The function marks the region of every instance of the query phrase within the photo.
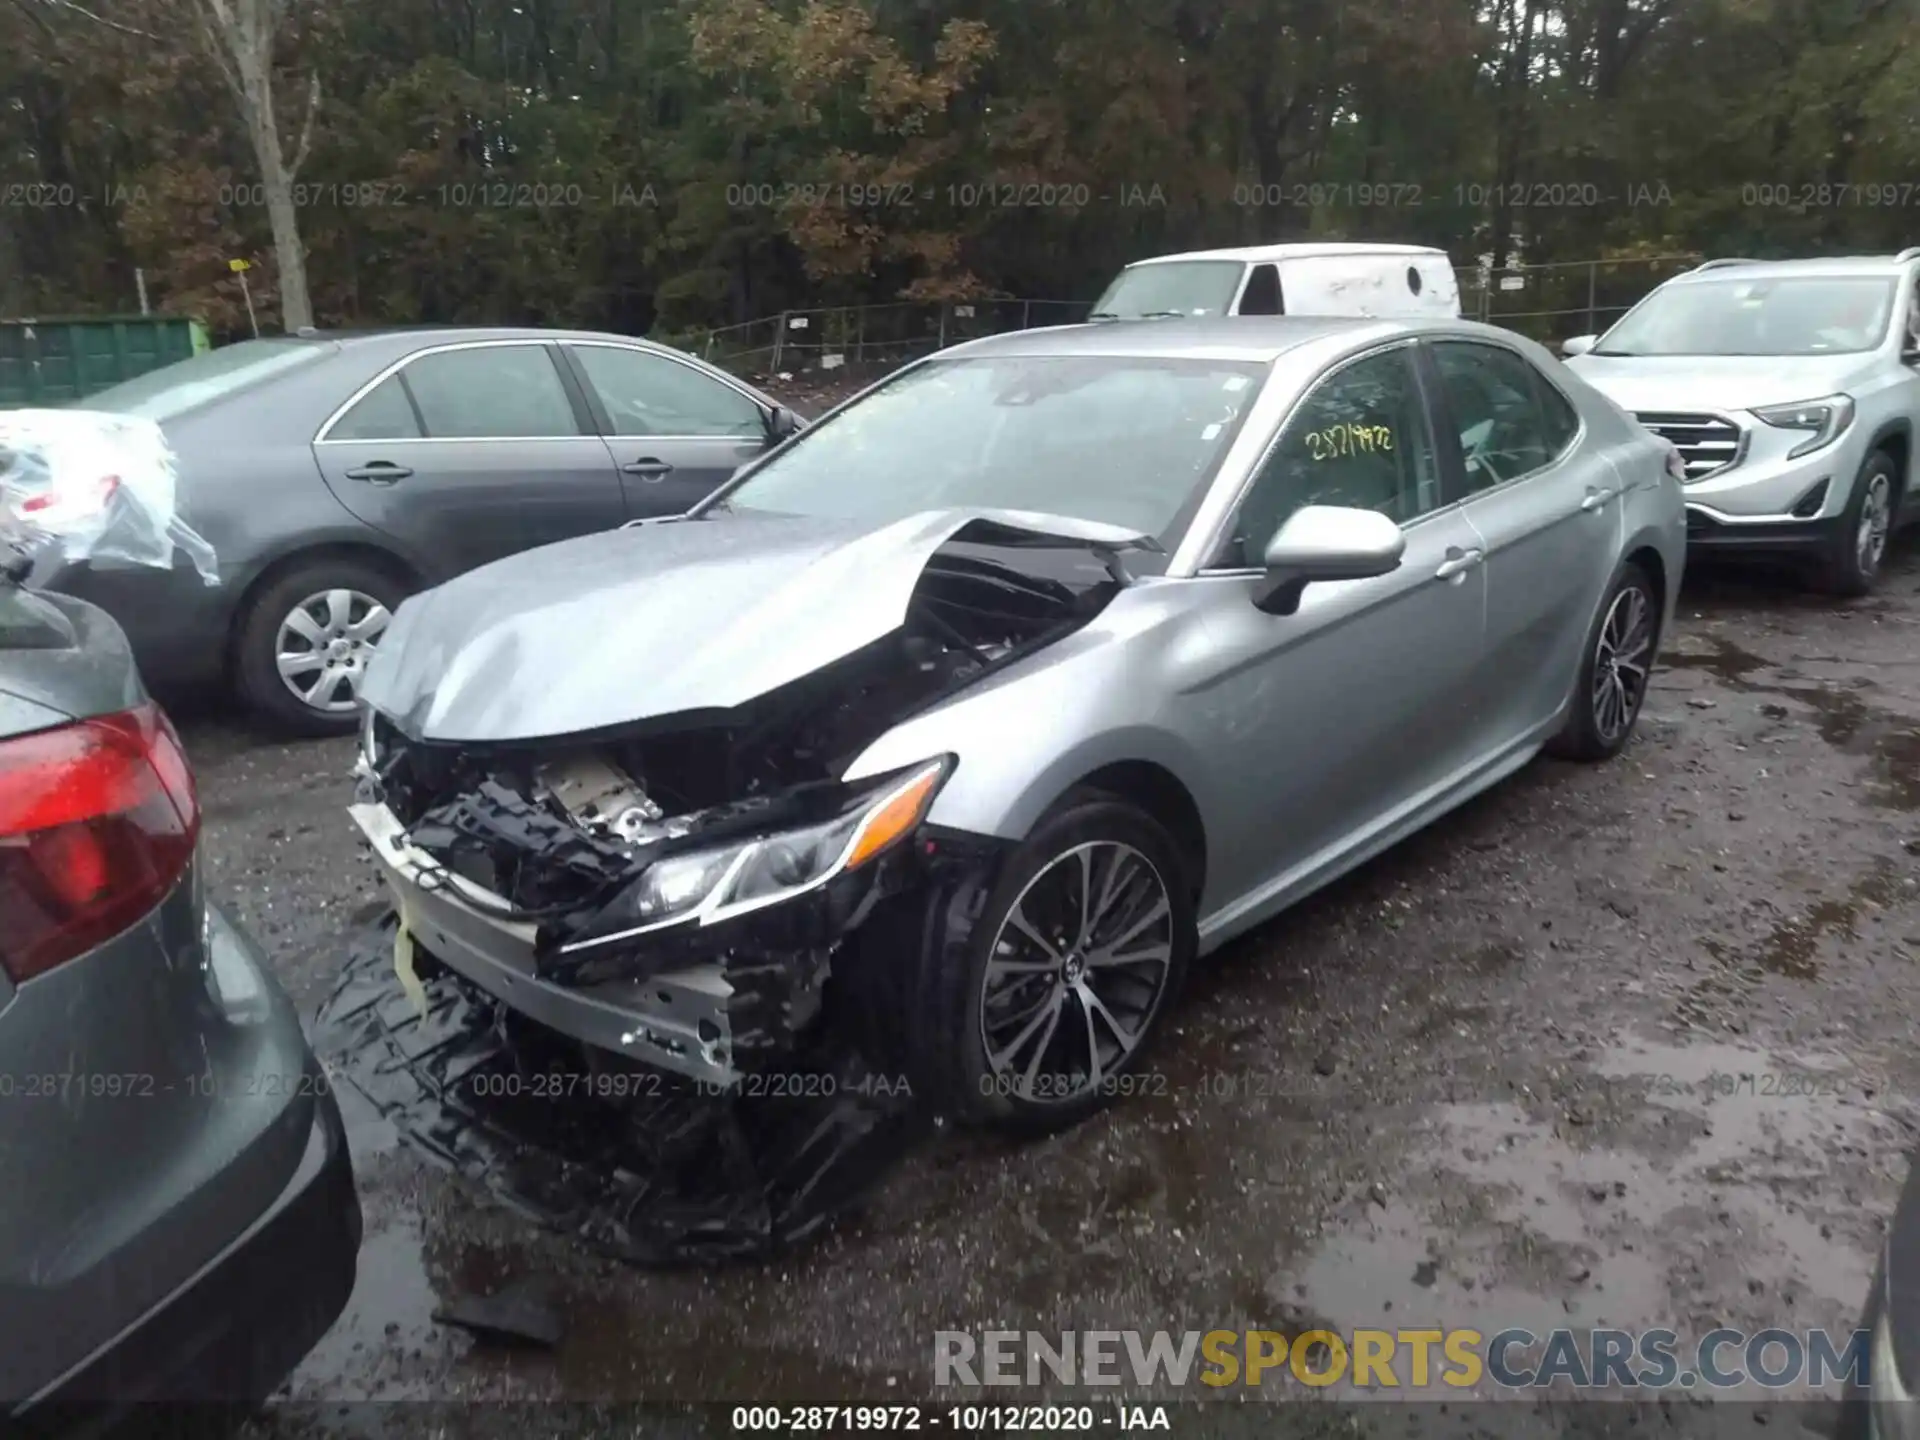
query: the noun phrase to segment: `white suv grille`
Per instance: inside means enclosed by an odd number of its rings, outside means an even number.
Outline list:
[[[1738,425],[1724,416],[1708,413],[1640,412],[1635,417],[1644,427],[1674,444],[1685,462],[1687,482],[1697,481],[1726,470],[1738,462],[1744,448],[1744,434]]]

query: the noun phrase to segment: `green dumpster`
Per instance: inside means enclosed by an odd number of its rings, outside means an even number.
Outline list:
[[[0,319],[0,407],[55,406],[79,400],[96,391],[211,348],[205,324],[197,319],[162,316],[104,316]]]

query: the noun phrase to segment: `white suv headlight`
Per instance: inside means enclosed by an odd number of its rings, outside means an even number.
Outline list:
[[[1779,428],[1809,432],[1809,438],[1796,445],[1786,458],[1794,459],[1818,450],[1832,443],[1851,425],[1855,415],[1855,403],[1850,396],[1842,394],[1804,402],[1755,409],[1752,413],[1766,424]]]

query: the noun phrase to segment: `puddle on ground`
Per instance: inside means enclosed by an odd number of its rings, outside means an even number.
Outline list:
[[[1822,739],[1843,753],[1874,762],[1874,800],[1884,807],[1908,811],[1920,809],[1920,730],[1909,718],[1884,712],[1868,704],[1858,693],[1842,689],[1783,686],[1771,688],[1773,692],[1799,701],[1816,712],[1816,728]]]
[[[1720,1323],[1755,1330],[1789,1316],[1800,1326],[1856,1314],[1870,1279],[1871,1258],[1822,1218],[1830,1205],[1837,1224],[1857,1212],[1833,1174],[1833,1159],[1851,1149],[1878,1154],[1899,1144],[1900,1126],[1877,1108],[1877,1084],[1838,1054],[1791,1056],[1735,1044],[1672,1045],[1647,1040],[1627,1042],[1590,1059],[1580,1082],[1601,1097],[1571,1106],[1501,1102],[1441,1105],[1413,1127],[1400,1182],[1335,1219],[1316,1248],[1273,1273],[1266,1290],[1342,1327],[1509,1329],[1672,1328],[1686,1346]],[[1743,1314],[1704,1313],[1691,1296],[1728,1292],[1730,1277],[1752,1298]],[[1432,1392],[1463,1396],[1435,1381]]]
[[[1772,662],[1723,637],[1708,635],[1690,637],[1687,648],[1674,648],[1662,651],[1659,664],[1663,670],[1704,670],[1731,686],[1742,687],[1754,673],[1774,668]],[[1709,647],[1704,650],[1691,647],[1696,643]]]
[[[1675,670],[1704,670],[1739,692],[1773,695],[1796,701],[1814,711],[1816,733],[1839,752],[1872,762],[1874,802],[1884,807],[1905,811],[1920,810],[1920,729],[1912,718],[1873,707],[1858,691],[1871,687],[1871,681],[1857,678],[1847,685],[1759,683],[1752,678],[1757,671],[1772,670],[1780,680],[1799,678],[1796,672],[1768,661],[1722,636],[1696,637],[1707,649],[1688,649],[1663,656],[1662,665]],[[1770,702],[1759,707],[1770,719],[1790,719],[1790,708]]]
[[[1701,938],[1700,944],[1720,968],[1721,974],[1707,978],[1683,996],[1679,1009],[1681,1017],[1697,1024],[1711,1012],[1711,1001],[1744,983],[1756,982],[1764,973],[1802,981],[1818,980],[1821,945],[1828,940],[1860,941],[1862,921],[1878,918],[1875,912],[1911,895],[1917,881],[1897,874],[1891,865],[1884,862],[1854,883],[1843,898],[1816,900],[1801,912],[1779,919],[1757,943],[1737,942],[1719,938]]]
[[[868,1399],[913,1383],[907,1378],[845,1364],[816,1352],[745,1343],[740,1332],[669,1331],[658,1314],[614,1307],[601,1310],[585,1304],[574,1307],[579,1314],[592,1313],[594,1323],[576,1325],[551,1360],[530,1362],[551,1365],[563,1394],[670,1403],[705,1403],[751,1396],[756,1403],[848,1403],[854,1396]]]
[[[359,1255],[355,1287],[343,1315],[297,1369],[290,1383],[294,1399],[359,1400],[429,1400],[437,1397],[429,1368],[418,1363],[423,1355],[440,1353],[450,1340],[431,1318],[438,1302],[427,1272],[425,1240],[417,1217],[395,1215],[380,1223],[371,1215]]]
[[[337,1066],[327,1064],[332,1091],[341,1114],[351,1157],[357,1175],[363,1175],[372,1163],[394,1152],[401,1145],[398,1129],[353,1085],[343,1082]]]

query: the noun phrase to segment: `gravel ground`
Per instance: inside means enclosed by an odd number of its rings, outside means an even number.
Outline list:
[[[420,1162],[364,1104],[347,1105],[368,1222],[358,1287],[347,1315],[291,1381],[293,1399],[870,1400],[929,1392],[936,1329],[1281,1329],[1425,1322],[1482,1329],[1665,1325],[1694,1337],[1716,1326],[1852,1327],[1916,1126],[1915,955],[1920,949],[1920,556],[1900,551],[1879,597],[1843,605],[1751,578],[1708,574],[1692,581],[1634,746],[1597,769],[1542,761],[1201,967],[1154,1064],[1165,1082],[1066,1135],[1026,1146],[942,1131],[899,1166],[860,1218],[783,1262],[717,1271],[648,1272],[601,1259]],[[184,723],[203,790],[212,889],[274,953],[282,982],[310,1014],[339,971],[346,928],[380,899],[374,876],[345,816],[350,743],[274,744],[217,715]],[[557,1286],[566,1333],[552,1353],[505,1354],[431,1320],[437,1303],[533,1274]],[[290,1405],[268,1429],[351,1429],[359,1412]],[[1780,1074],[1821,1076],[1815,1095],[1769,1094]],[[1702,1093],[1720,1072],[1754,1076],[1732,1095]]]

